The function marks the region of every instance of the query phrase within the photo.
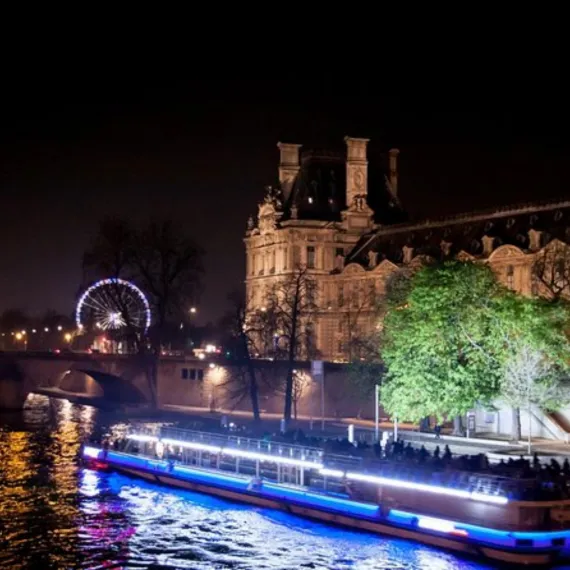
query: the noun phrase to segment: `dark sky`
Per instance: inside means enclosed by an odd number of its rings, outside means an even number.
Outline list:
[[[550,93],[539,96],[516,89],[454,88],[411,84],[396,90],[389,82],[365,81],[344,85],[337,80],[254,81],[199,81],[156,85],[146,82],[107,81],[99,76],[97,82],[54,81],[49,88],[28,82],[12,89],[0,110],[0,310],[17,306],[35,313],[50,308],[70,313],[81,278],[80,259],[101,218],[115,215],[143,221],[151,216],[178,219],[206,250],[205,292],[199,308],[203,321],[220,317],[227,291],[243,279],[244,261],[242,238],[248,215],[255,212],[265,185],[277,181],[278,141],[303,143],[306,148],[331,144],[342,147],[343,135],[371,137],[371,147],[383,150],[395,145],[400,148],[400,197],[414,217],[438,215],[523,201],[570,198],[570,121],[562,93],[558,100]]]

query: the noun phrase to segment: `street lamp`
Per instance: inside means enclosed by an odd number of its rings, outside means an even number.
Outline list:
[[[189,311],[191,314],[195,314],[197,311],[196,307],[191,307],[189,310]]]
[[[67,332],[69,333],[65,333],[64,337],[66,342],[68,343],[71,342],[72,337],[71,333]]]

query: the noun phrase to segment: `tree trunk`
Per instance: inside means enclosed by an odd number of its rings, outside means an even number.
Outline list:
[[[261,420],[259,405],[259,398],[257,380],[253,363],[249,351],[248,340],[242,333],[242,341],[244,345],[244,354],[246,359],[247,369],[249,377],[249,393],[251,402],[254,421],[255,424],[259,424]]]
[[[456,436],[462,436],[464,435],[463,428],[462,416],[457,414],[454,418],[454,422],[453,435]]]
[[[512,411],[512,421],[511,440],[516,442],[520,441],[521,437],[520,409],[513,406]]]
[[[158,374],[158,358],[155,354],[146,355],[148,359],[146,368],[147,372],[146,374],[147,378],[151,402],[153,408],[157,408],[158,403],[157,398]]]
[[[293,400],[293,412],[295,421],[296,421],[298,416],[297,413],[297,398],[296,396]]]
[[[529,456],[531,455],[532,441],[532,419],[531,412],[532,414],[531,406],[530,402],[529,402],[527,410],[528,420],[528,426],[527,447],[527,451]]]
[[[293,380],[295,360],[297,327],[299,298],[299,286],[298,283],[291,318],[291,333],[289,341],[288,369],[287,372],[285,392],[284,417],[286,430],[291,419],[293,392]]]

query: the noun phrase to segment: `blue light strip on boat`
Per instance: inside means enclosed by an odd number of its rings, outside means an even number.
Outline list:
[[[570,539],[570,530],[552,531],[513,531],[499,530],[451,520],[425,516],[420,514],[392,509],[387,516],[388,520],[401,525],[413,527],[428,528],[422,524],[422,520],[429,519],[432,524],[429,529],[447,534],[460,534],[456,531],[465,531],[466,535],[472,540],[506,546],[514,546],[516,540],[532,540],[535,547],[549,547],[553,539]]]

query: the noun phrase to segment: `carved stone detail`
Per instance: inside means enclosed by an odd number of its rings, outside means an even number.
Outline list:
[[[490,258],[494,261],[501,259],[519,257],[524,257],[524,253],[520,249],[515,246],[509,245],[505,245],[496,249]]]
[[[368,267],[370,268],[374,268],[377,264],[378,253],[374,251],[369,251],[368,254]]]

